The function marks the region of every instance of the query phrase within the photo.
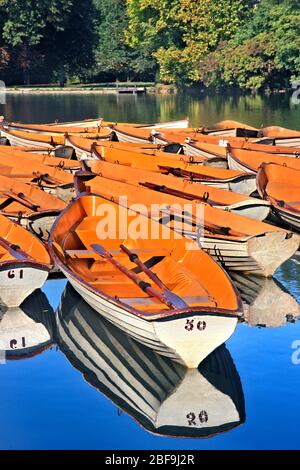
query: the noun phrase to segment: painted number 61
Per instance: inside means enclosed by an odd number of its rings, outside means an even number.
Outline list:
[[[8,277],[9,279],[13,279],[16,278],[16,275],[14,270],[10,270],[12,271],[8,271]],[[19,273],[19,278],[22,279],[23,279],[23,274],[24,274],[23,270],[20,270]]]

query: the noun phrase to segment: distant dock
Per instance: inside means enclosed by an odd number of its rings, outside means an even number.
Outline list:
[[[130,86],[126,87],[122,86],[116,86],[116,93],[119,94],[145,94],[147,93],[147,89],[146,87]]]

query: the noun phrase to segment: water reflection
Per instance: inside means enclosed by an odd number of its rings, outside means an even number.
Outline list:
[[[258,95],[254,96],[235,94],[228,95],[221,93],[212,95],[204,94],[200,90],[188,93],[180,93],[172,95],[155,95],[150,94],[139,96],[122,95],[64,94],[55,93],[47,95],[7,95],[7,102],[5,106],[1,106],[1,112],[8,120],[28,122],[52,122],[56,120],[63,121],[72,121],[103,116],[105,119],[120,122],[138,122],[143,123],[176,120],[189,116],[192,126],[210,125],[225,119],[231,119],[247,123],[256,127],[272,125],[278,125],[290,128],[299,129],[300,117],[300,106],[291,105],[289,94],[268,96]]]
[[[20,307],[8,309],[4,308],[0,310],[0,354],[3,359],[13,360],[30,358],[38,355],[50,348],[53,343],[53,339],[55,327],[55,321],[54,312],[45,295],[42,291],[38,290],[31,294]]]
[[[232,272],[229,274],[240,293],[244,306],[244,311],[245,321],[250,325],[254,326],[277,327],[282,326],[288,322],[295,322],[300,314],[300,306],[296,299],[280,285],[278,281],[271,279],[261,278],[254,275],[246,275],[242,273]]]
[[[167,358],[160,355],[138,343],[108,322],[87,305],[69,284],[67,285],[57,312],[57,339],[59,347],[73,366],[83,374],[85,380],[114,402],[118,408],[126,412],[147,430],[153,433],[167,436],[200,438],[213,436],[219,433],[227,431],[245,422],[245,408],[243,391],[238,373],[228,350],[223,346],[211,354],[201,365],[199,369],[189,370]]]

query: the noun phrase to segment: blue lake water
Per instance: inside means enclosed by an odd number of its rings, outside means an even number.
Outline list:
[[[217,352],[200,367],[198,376],[187,378],[179,366],[174,366],[136,345],[127,344],[127,339],[105,323],[100,323],[69,289],[56,318],[54,313],[60,302],[67,283],[63,280],[47,282],[37,300],[29,300],[21,312],[14,312],[17,326],[28,316],[38,322],[39,311],[49,337],[47,343],[26,359],[12,357],[0,366],[0,449],[290,449],[299,449],[300,391],[300,323],[288,316],[297,312],[296,298],[300,303],[300,266],[297,258],[286,263],[275,275],[286,292],[272,282],[251,287],[254,279],[245,282],[252,294],[248,320],[252,325],[240,324],[224,348]],[[194,126],[230,118],[246,122],[255,126],[275,124],[300,129],[300,106],[295,106],[283,95],[271,98],[251,97],[210,97],[191,95],[131,97],[80,95],[8,96],[6,107],[1,112],[9,119],[30,122],[65,121],[103,116],[108,120],[145,122],[175,119],[189,115]],[[106,338],[110,338],[128,353],[128,363],[124,361],[117,388],[117,351],[106,349],[109,339],[103,340],[101,331],[108,331]],[[190,389],[195,386],[197,394],[186,393],[168,401],[168,397],[184,380],[190,380]],[[80,336],[77,329],[70,327],[83,319],[92,325],[92,332],[84,331]],[[206,409],[215,426],[206,432],[212,436],[203,440]],[[172,426],[164,426],[163,406],[169,406],[169,414],[173,414]],[[160,436],[153,433],[159,419],[162,424]],[[153,366],[153,371],[144,367],[145,375],[138,368],[150,362]],[[93,337],[99,350],[95,356],[91,346]],[[163,370],[170,370],[170,376],[164,379],[159,373]],[[184,431],[191,434],[191,427],[196,437],[183,438]],[[182,437],[169,437],[173,433]]]

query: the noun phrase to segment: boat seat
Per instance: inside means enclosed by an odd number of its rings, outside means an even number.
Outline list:
[[[208,296],[183,296],[180,298],[190,305],[193,304],[199,305],[205,303],[203,304],[211,303],[211,298]],[[120,298],[120,302],[121,301],[128,304],[128,305],[133,306],[141,304],[148,305],[153,304],[153,300],[150,298],[143,298],[137,297],[133,298],[123,297],[125,298]]]

